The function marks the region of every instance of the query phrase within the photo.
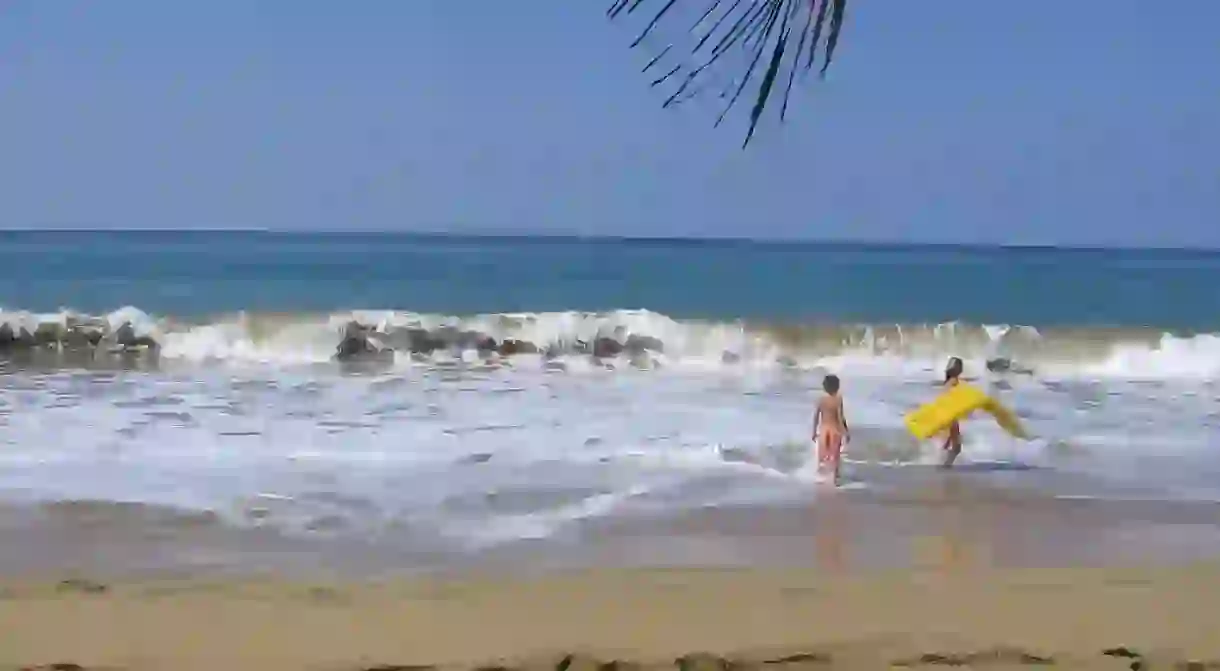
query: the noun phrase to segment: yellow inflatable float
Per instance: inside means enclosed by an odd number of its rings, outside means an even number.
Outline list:
[[[927,439],[946,430],[953,421],[959,420],[978,410],[982,410],[992,415],[998,425],[1011,435],[1024,439],[1028,438],[1016,415],[978,388],[964,384],[958,384],[930,402],[909,413],[905,418],[906,427],[913,435],[922,440]]]

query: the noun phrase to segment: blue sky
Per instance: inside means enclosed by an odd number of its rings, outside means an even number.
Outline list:
[[[729,128],[711,129],[717,110],[710,103],[665,111],[639,70],[650,54],[627,51],[636,27],[607,23],[604,0],[534,0],[518,3],[436,0],[210,0],[206,2],[8,0],[0,4],[0,227],[239,227],[550,232],[628,235],[684,235],[959,242],[1220,246],[1220,14],[1215,0],[1183,0],[1162,4],[1129,0],[1075,0],[1059,3],[855,0],[828,80],[799,87],[783,127],[769,116],[749,150],[740,151],[742,115]]]

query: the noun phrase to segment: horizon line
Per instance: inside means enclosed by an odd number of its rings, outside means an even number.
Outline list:
[[[767,246],[781,244],[817,245],[851,247],[936,247],[940,248],[1087,251],[1149,251],[1220,252],[1220,246],[1187,246],[1179,244],[1149,245],[1073,243],[1069,244],[1026,242],[964,242],[879,239],[773,237],[668,235],[624,235],[542,231],[538,232],[514,231],[499,232],[472,230],[464,231],[361,229],[293,229],[262,227],[194,227],[190,228],[128,227],[89,228],[83,227],[22,228],[0,228],[0,237],[9,234],[150,234],[252,233],[279,236],[394,236],[428,238],[455,238],[497,240],[530,240],[575,241],[595,243],[705,243]]]

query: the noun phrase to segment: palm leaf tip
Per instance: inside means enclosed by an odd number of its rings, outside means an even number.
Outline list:
[[[820,59],[819,76],[824,76],[831,64],[845,19],[848,0],[651,0],[612,0],[606,14],[613,20],[627,21],[637,17],[646,22],[630,47],[646,46],[647,39],[677,25],[678,40],[666,36],[664,45],[643,70],[658,69],[668,74],[652,81],[654,87],[672,86],[662,107],[694,98],[707,89],[721,89],[720,97],[729,100],[716,119],[717,127],[736,104],[744,89],[754,84],[756,88],[743,147],[748,146],[772,97],[781,95],[780,122],[786,121],[788,103],[797,70],[811,71]],[[684,36],[691,43],[686,49],[679,46]],[[782,77],[786,83],[775,86]]]

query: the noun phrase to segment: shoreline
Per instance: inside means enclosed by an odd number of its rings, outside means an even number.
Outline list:
[[[1010,488],[951,473],[920,484],[895,489],[813,490],[806,501],[705,506],[660,512],[611,514],[576,520],[541,539],[525,536],[481,546],[445,538],[432,529],[399,522],[335,524],[314,531],[288,530],[272,517],[237,522],[216,512],[97,500],[78,500],[28,505],[0,504],[0,576],[36,579],[68,574],[123,580],[187,574],[225,577],[258,574],[311,577],[326,574],[341,580],[509,570],[542,573],[590,569],[705,568],[710,567],[769,570],[814,567],[829,574],[943,568],[1024,569],[1054,566],[1124,567],[1133,565],[1190,563],[1220,557],[1220,502],[1063,498],[1032,490]],[[493,528],[501,522],[490,516],[484,523]]]
[[[530,577],[478,573],[457,577],[344,582],[285,581],[273,578],[149,580],[101,584],[88,581],[34,582],[0,580],[0,668],[76,664],[85,669],[415,669],[598,669],[615,660],[618,668],[722,669],[776,667],[843,669],[950,666],[970,668],[1131,668],[1132,659],[1102,653],[1125,648],[1153,667],[1190,662],[1215,664],[1220,654],[1220,614],[1203,598],[1220,590],[1220,562],[1115,569],[1075,568],[945,572],[906,570],[845,577],[824,577],[811,570],[707,569],[589,570]]]

